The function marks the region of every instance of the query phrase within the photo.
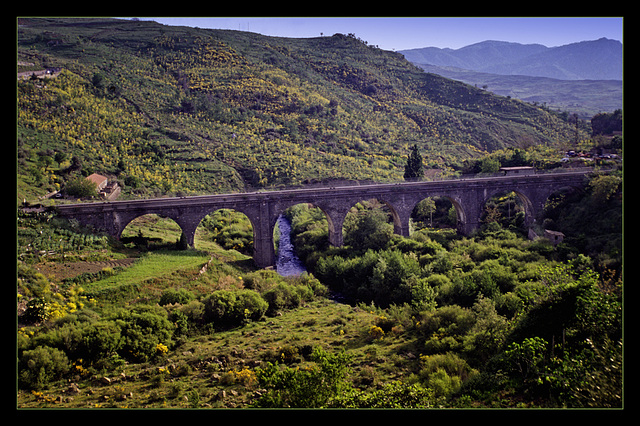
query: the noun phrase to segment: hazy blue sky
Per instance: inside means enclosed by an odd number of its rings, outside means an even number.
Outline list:
[[[338,33],[352,33],[371,44],[387,50],[399,50],[432,46],[439,47],[459,48],[471,44],[486,40],[508,41],[522,43],[538,43],[550,47],[586,40],[593,40],[603,37],[622,41],[622,18],[416,18],[383,18],[324,17],[304,18],[289,17],[285,18],[274,17],[176,18],[162,17],[164,18],[148,18],[167,25],[182,25],[206,28],[229,29],[254,32],[272,36],[291,37],[316,37],[323,33],[328,36]]]

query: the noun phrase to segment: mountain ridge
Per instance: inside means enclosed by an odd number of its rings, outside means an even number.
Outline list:
[[[540,44],[526,44],[489,40],[455,49],[430,47],[398,51],[409,61],[413,63],[441,66],[452,66],[479,72],[506,75],[524,75],[569,80],[622,80],[622,42],[603,37],[596,40],[583,41],[555,47],[547,47]]]
[[[504,75],[478,72],[454,67],[445,67],[423,64],[415,64],[427,72],[435,74],[482,88],[502,96],[507,96],[532,103],[543,104],[550,108],[577,114],[581,119],[588,120],[596,114],[602,112],[610,112],[623,107],[623,85],[621,80],[562,80],[545,77],[539,77],[519,75]]]

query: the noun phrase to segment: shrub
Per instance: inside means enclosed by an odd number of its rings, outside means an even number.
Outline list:
[[[468,309],[463,308],[457,305],[445,306],[439,308],[434,311],[427,313],[423,313],[420,330],[427,336],[435,332],[442,333],[451,336],[461,336],[467,333],[475,323],[475,319],[473,313]]]
[[[283,277],[273,270],[260,270],[247,274],[243,278],[243,283],[245,288],[257,291],[260,293],[264,293],[272,288],[282,281]]]
[[[435,373],[431,374],[428,380],[428,387],[434,390],[436,396],[447,396],[452,393],[456,392],[460,389],[461,385],[461,381],[460,377],[454,375],[450,376],[444,369],[438,369]]]
[[[203,300],[205,312],[205,322],[212,322],[216,325],[223,325],[233,323],[238,315],[236,311],[236,292],[227,290],[217,290]]]
[[[461,381],[465,381],[477,372],[470,367],[468,363],[453,352],[448,352],[443,354],[437,354],[428,356],[424,355],[420,357],[422,367],[419,374],[420,379],[431,386],[431,380],[434,375],[440,380],[447,380],[440,372],[444,372],[451,377],[456,377]]]
[[[97,188],[95,183],[87,179],[82,177],[78,177],[72,181],[67,184],[65,189],[68,195],[80,198],[87,197],[95,196],[97,193]]]
[[[180,312],[186,316],[190,321],[196,324],[201,324],[205,322],[205,307],[204,303],[197,300],[194,300],[178,308],[178,312]]]
[[[189,302],[195,298],[195,295],[191,292],[185,289],[170,289],[165,290],[162,294],[159,303],[162,306],[169,304],[185,304]]]
[[[325,352],[317,346],[313,351],[311,358],[315,362],[315,366],[300,369],[287,367],[283,368],[269,362],[265,367],[256,370],[257,379],[260,387],[267,390],[254,402],[256,407],[281,407],[317,408],[326,406],[331,400],[349,388],[346,378],[349,371],[348,364],[351,358],[344,353],[332,354]]]
[[[120,327],[113,321],[101,321],[97,323],[87,325],[83,331],[82,336],[82,341],[80,345],[81,350],[81,354],[80,358],[85,359],[91,362],[99,361],[106,358],[121,349],[124,343],[121,333]]]
[[[259,320],[266,312],[269,306],[267,302],[256,292],[252,290],[243,290],[238,292],[237,303],[236,310],[241,313],[243,319]]]
[[[204,308],[204,321],[211,322],[217,327],[226,327],[239,325],[244,319],[259,320],[267,310],[270,305],[256,291],[250,290],[231,291],[225,290],[217,290],[203,300]]]
[[[298,307],[301,303],[302,298],[301,297],[300,292],[296,286],[280,283],[277,286],[263,294],[264,299],[268,302],[268,311],[270,315],[280,310]]]
[[[170,346],[172,334],[175,328],[174,324],[169,321],[167,317],[167,312],[163,309],[142,305],[130,311],[121,311],[117,316],[116,322],[120,326],[123,339],[123,345],[121,351],[123,356],[141,362],[145,362],[157,355],[157,346],[159,343]]]
[[[430,284],[428,279],[420,278],[413,276],[407,280],[407,284],[410,286],[411,296],[411,304],[416,312],[429,311],[436,309],[436,303],[437,291]]]
[[[32,350],[24,351],[19,364],[19,381],[22,387],[34,389],[42,389],[50,382],[61,378],[70,368],[69,360],[64,352],[55,348],[40,346]]]
[[[349,389],[348,391],[336,396],[330,403],[329,407],[334,408],[407,408],[411,409],[422,408],[429,408],[434,406],[436,401],[433,389],[425,388],[417,384],[410,384],[399,381],[392,381],[394,382],[386,383],[371,393],[358,389]]]
[[[303,290],[298,290],[304,292],[304,296],[301,292],[301,297],[305,300],[309,300],[313,295],[322,297],[328,296],[329,292],[328,288],[323,284],[312,274],[304,273],[296,277],[291,277],[287,280],[292,284],[298,287],[308,287],[312,292],[313,294],[310,298],[307,292]]]
[[[375,325],[371,325],[369,328],[368,333],[369,337],[373,340],[381,340],[383,339],[385,334],[384,330],[380,327]]]

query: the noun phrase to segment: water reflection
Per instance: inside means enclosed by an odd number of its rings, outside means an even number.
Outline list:
[[[276,264],[276,269],[277,273],[283,276],[299,275],[306,271],[305,266],[296,254],[290,237],[291,231],[291,223],[285,216],[280,215],[275,226],[278,226],[280,231],[280,236]]]

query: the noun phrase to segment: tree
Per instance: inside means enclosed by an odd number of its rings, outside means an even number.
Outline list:
[[[428,216],[429,219],[429,226],[433,228],[433,214],[436,209],[436,205],[435,200],[431,197],[427,197],[427,198],[419,202],[415,209],[415,217],[421,221],[425,221]]]
[[[483,173],[496,173],[500,170],[501,165],[500,161],[496,158],[492,157],[485,157],[481,162],[480,168],[480,172]]]
[[[73,196],[79,198],[89,197],[93,196],[97,194],[97,187],[95,183],[83,177],[78,177],[66,185],[66,191],[68,195]]]
[[[622,178],[612,175],[601,175],[591,180],[589,184],[592,189],[592,199],[595,205],[602,205],[612,196],[617,192],[619,187],[622,182]]]
[[[599,135],[604,135],[611,134],[615,131],[622,131],[622,110],[618,109],[611,113],[599,113],[594,116],[591,120],[592,132],[592,136]]]
[[[98,89],[102,89],[104,86],[104,75],[101,73],[94,73],[93,77],[92,78],[92,84]]]
[[[410,152],[405,166],[404,179],[409,180],[423,178],[424,174],[422,159],[421,155],[416,144],[414,144]]]
[[[350,246],[355,250],[365,250],[370,248],[376,250],[380,250],[386,247],[390,240],[393,234],[393,225],[387,223],[387,213],[380,209],[373,209],[359,212],[353,220],[349,220],[344,226],[344,243]]]

